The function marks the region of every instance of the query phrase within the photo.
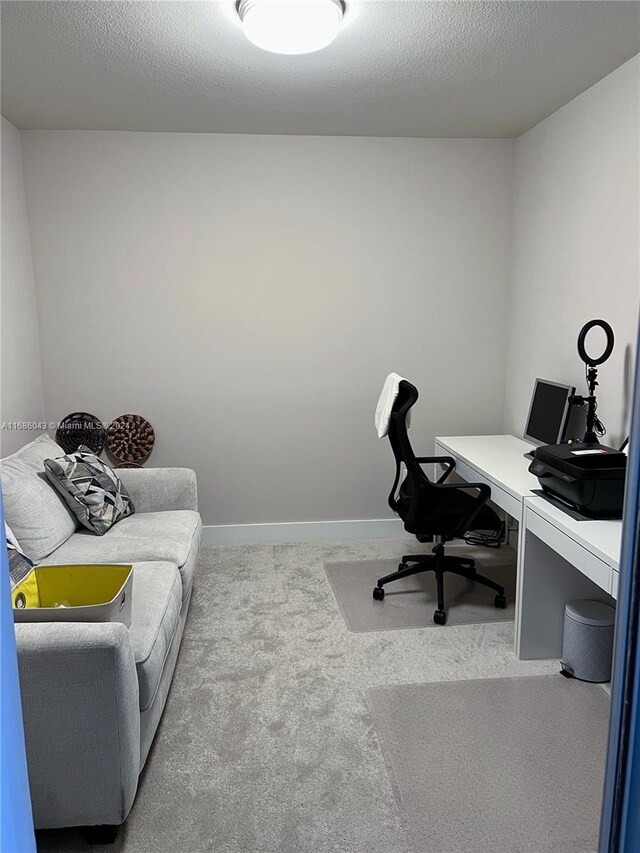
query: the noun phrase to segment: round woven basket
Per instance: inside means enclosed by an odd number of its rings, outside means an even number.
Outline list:
[[[95,455],[100,455],[105,445],[106,431],[102,422],[95,415],[84,412],[75,412],[66,416],[60,423],[56,432],[56,442],[64,449],[65,453],[75,453],[81,444],[90,448]]]
[[[151,454],[155,441],[155,434],[153,428],[142,416],[134,414],[123,414],[114,420],[107,429],[106,444],[109,453],[121,464],[117,467],[137,467]]]

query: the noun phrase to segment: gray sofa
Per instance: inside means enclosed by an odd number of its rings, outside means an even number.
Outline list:
[[[38,564],[132,563],[134,567],[131,628],[118,623],[64,623],[16,624],[16,634],[31,795],[36,828],[73,826],[120,825],[126,818],[135,798],[139,774],[145,763],[170,688],[191,597],[194,574],[202,537],[195,473],[187,468],[121,469],[118,473],[133,499],[136,513],[121,520],[102,537],[78,527],[74,516],[44,476],[43,459],[65,454],[49,436],[42,436],[0,462],[5,518],[23,551]]]

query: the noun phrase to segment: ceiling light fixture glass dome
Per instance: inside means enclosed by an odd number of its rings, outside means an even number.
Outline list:
[[[336,38],[346,5],[340,0],[238,0],[237,9],[246,36],[255,45],[268,51],[284,54],[302,54],[317,51],[327,46]]]

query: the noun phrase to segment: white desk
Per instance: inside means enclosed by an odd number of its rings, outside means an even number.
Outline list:
[[[523,500],[539,487],[538,479],[528,472],[530,460],[524,458],[524,454],[533,450],[534,446],[511,435],[488,435],[482,436],[436,437],[435,442],[436,455],[450,455],[456,460],[455,472],[467,482],[483,482],[491,488],[493,502],[520,523],[522,515]]]
[[[545,499],[534,494],[540,487],[537,478],[528,472],[530,461],[523,455],[534,448],[528,443],[509,435],[438,437],[435,442],[435,454],[452,456],[456,463],[455,471],[464,481],[486,483],[491,489],[491,500],[519,523],[515,633],[516,655],[522,659],[554,658],[561,655],[564,605],[567,601],[576,598],[591,598],[611,602],[617,595],[622,526],[620,521],[593,521],[577,520]]]
[[[521,531],[519,538],[518,559],[516,655],[521,659],[555,658],[561,655],[565,603],[570,600],[584,598],[599,600],[612,604],[617,595],[622,526],[622,521],[592,520],[577,520],[544,498],[535,496],[525,498]]]

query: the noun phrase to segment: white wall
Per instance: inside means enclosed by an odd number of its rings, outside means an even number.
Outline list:
[[[38,428],[27,430],[13,428],[14,424],[36,424],[44,420],[44,411],[37,314],[31,249],[24,190],[20,138],[20,132],[9,122],[0,116],[1,182],[1,209],[0,236],[1,242],[0,293],[0,376],[0,422],[0,453],[6,456],[43,431]]]
[[[39,299],[47,418],[55,420],[74,410],[88,410],[107,420],[129,410],[146,416],[157,430],[157,445],[149,464],[192,465],[198,472],[203,518],[208,524],[385,517],[393,470],[390,447],[375,437],[372,414],[386,373],[394,369],[416,382],[421,392],[411,435],[418,451],[431,453],[435,434],[500,431],[503,418],[505,331],[513,142],[506,140],[427,140],[82,132],[23,132],[26,184]]]
[[[505,412],[506,431],[522,435],[535,376],[572,384],[585,393],[584,366],[577,356],[576,338],[585,321],[600,317],[610,322],[617,338],[613,357],[600,368],[599,415],[609,431],[607,438],[615,447],[628,432],[632,352],[635,348],[640,287],[639,251],[640,57],[634,58],[517,140],[512,262],[510,276],[509,336]]]

